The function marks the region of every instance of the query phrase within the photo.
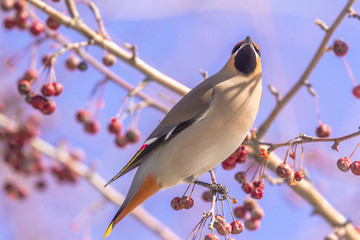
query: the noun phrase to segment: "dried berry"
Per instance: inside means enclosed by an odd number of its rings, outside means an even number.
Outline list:
[[[360,161],[354,161],[351,165],[351,170],[353,174],[359,176],[360,174]]]
[[[131,129],[127,131],[125,135],[126,135],[126,138],[129,143],[137,143],[140,139],[140,134],[137,130]]]
[[[88,67],[87,63],[85,61],[81,61],[77,66],[77,68],[81,71],[86,71]]]
[[[262,198],[264,194],[262,189],[258,187],[254,187],[252,191],[251,192],[251,197],[255,199],[260,199]]]
[[[250,194],[252,191],[254,187],[252,183],[251,182],[247,182],[242,185],[242,189],[245,193]]]
[[[292,169],[290,165],[287,163],[281,163],[276,169],[276,171],[277,175],[281,178],[288,178],[290,177],[292,173]]]
[[[247,219],[244,224],[246,229],[251,230],[255,230],[259,228],[260,226],[260,220],[251,218],[249,219]]]
[[[85,131],[91,134],[94,134],[98,132],[99,130],[99,123],[95,120],[91,120],[86,122],[85,123]]]
[[[301,181],[304,177],[304,173],[301,171],[297,171],[296,173],[295,171],[294,177],[296,181]]]
[[[126,136],[117,135],[116,140],[115,138],[115,142],[117,146],[122,148],[126,147],[127,143],[128,143],[126,137]]]
[[[333,46],[333,50],[335,55],[339,57],[342,57],[346,55],[349,49],[348,44],[341,40],[335,40]]]
[[[207,234],[204,239],[205,240],[219,240],[219,237],[217,235],[210,233],[211,234]]]
[[[231,170],[235,168],[236,166],[236,161],[230,161],[226,160],[222,162],[222,166],[224,170]]]
[[[345,172],[349,171],[350,167],[351,167],[351,163],[350,159],[346,157],[341,157],[343,158],[338,159],[337,164],[337,166],[341,171]]]
[[[30,30],[30,32],[35,36],[37,36],[41,34],[44,30],[44,25],[40,22],[35,22],[31,25]]]
[[[51,29],[53,30],[57,30],[60,26],[61,24],[56,20],[51,17],[48,17],[46,21],[46,25]]]
[[[31,85],[29,81],[27,80],[21,80],[20,82],[19,80],[18,86],[18,90],[21,95],[27,95],[31,90]]]
[[[220,227],[216,228],[218,234],[222,236],[226,236],[230,234],[232,231],[232,227],[229,223],[225,222],[226,223],[223,223]]]
[[[330,136],[331,132],[331,129],[329,125],[325,124],[321,124],[316,130],[316,135],[321,138],[325,138]]]
[[[84,123],[91,121],[92,115],[88,110],[84,109],[83,110],[79,110],[76,114],[76,118],[79,122]]]
[[[180,203],[180,198],[178,197],[176,197],[172,199],[171,203],[171,207],[176,211],[182,210],[183,208]]]
[[[253,183],[254,187],[257,187],[263,190],[264,188],[264,182],[262,181],[254,181]]]
[[[45,96],[47,97],[52,96],[55,94],[55,86],[54,88],[53,84],[47,83],[46,84],[45,83],[41,89],[41,93]]]
[[[247,210],[242,206],[238,206],[236,207],[235,207],[233,211],[236,218],[238,218],[242,219],[246,217]]]
[[[50,100],[48,99],[45,104],[41,110],[42,113],[46,115],[50,115],[51,114],[55,111],[56,107],[56,103],[52,100]]]
[[[62,84],[58,82],[55,82],[52,84],[55,89],[55,92],[54,96],[59,96],[63,91],[63,86]]]
[[[183,196],[179,201],[181,207],[187,209],[188,209],[192,208],[194,204],[194,200],[191,197]]]
[[[236,235],[241,233],[241,231],[242,233],[244,229],[244,225],[242,221],[238,220],[234,221],[231,223],[232,231],[231,229],[231,234]]]
[[[119,134],[122,128],[121,124],[118,122],[116,118],[112,118],[111,121],[108,126],[108,129],[110,133]]]
[[[352,91],[352,92],[355,97],[360,99],[360,85],[358,85],[354,87]]]
[[[248,180],[248,176],[246,172],[242,171],[241,171],[235,174],[235,180],[241,184],[243,184]]]
[[[112,54],[107,53],[107,54],[104,55],[102,59],[102,61],[104,65],[109,67],[114,65],[114,64],[116,61],[116,57]]]

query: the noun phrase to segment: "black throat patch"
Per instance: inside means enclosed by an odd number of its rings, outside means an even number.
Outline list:
[[[234,59],[235,68],[240,72],[246,75],[248,75],[254,71],[256,67],[256,55],[254,51],[251,47],[252,46],[246,45],[248,46],[245,46],[238,51]]]

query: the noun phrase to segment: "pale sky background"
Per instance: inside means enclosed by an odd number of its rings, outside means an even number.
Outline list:
[[[195,87],[202,79],[198,69],[204,69],[211,75],[217,72],[226,62],[234,45],[250,34],[259,46],[262,54],[264,92],[259,114],[254,126],[258,127],[273,109],[275,101],[266,88],[268,84],[274,85],[282,96],[293,86],[305,69],[325,34],[314,22],[317,17],[330,25],[344,6],[346,1],[264,1],[214,1],[136,0],[130,1],[108,0],[104,1],[96,0],[111,38],[120,45],[126,42],[138,45],[139,56],[157,69],[190,87]],[[118,206],[106,204],[84,222],[79,234],[72,232],[70,226],[79,214],[102,197],[87,182],[81,181],[73,186],[60,185],[48,174],[49,188],[43,193],[33,192],[25,202],[10,201],[4,194],[0,194],[0,240],[42,240],[85,239],[83,235],[91,234],[91,239],[101,239]],[[62,65],[68,54],[63,54],[55,68],[58,81],[64,84],[64,94],[56,100],[57,109],[54,115],[44,117],[43,138],[54,144],[60,139],[67,139],[73,146],[81,147],[86,151],[87,163],[95,162],[99,164],[98,172],[108,180],[120,170],[141,144],[133,145],[123,150],[114,147],[113,138],[105,129],[110,118],[116,114],[122,98],[126,93],[110,82],[105,91],[105,107],[98,113],[102,130],[97,136],[90,136],[83,132],[82,128],[74,119],[75,112],[84,106],[94,84],[103,78],[98,72],[90,67],[86,73],[69,73]],[[265,195],[259,202],[265,213],[260,229],[254,232],[245,231],[235,239],[274,239],[279,240],[322,239],[332,230],[321,217],[311,216],[312,208],[297,196],[286,186],[271,186],[266,182]],[[352,84],[341,60],[331,53],[326,53],[308,80],[318,93],[322,121],[332,126],[332,136],[340,136],[356,131],[360,124],[360,101],[351,95]],[[336,161],[339,157],[348,156],[359,142],[359,138],[340,145],[340,154],[330,150],[331,144],[313,144],[305,146],[305,165],[308,169],[313,182],[337,209],[359,226],[360,217],[354,209],[359,195],[358,184],[359,178],[349,173],[341,173],[336,167]],[[181,185],[159,193],[144,203],[143,207],[185,239],[210,205],[199,198],[204,189],[197,188],[194,198],[195,206],[191,210],[176,212],[170,208],[170,202],[173,197],[182,195],[187,186]],[[317,123],[314,100],[303,88],[280,114],[265,137],[266,141],[282,142],[296,136],[301,132],[314,136]],[[346,58],[359,85],[360,21],[346,18],[330,40],[342,39],[349,44],[350,49]],[[108,239],[159,239],[147,229],[132,216],[128,216],[114,230]],[[13,55],[33,39],[28,32],[0,30],[0,60]],[[15,84],[18,78],[28,66],[28,54],[13,73],[0,63],[1,84],[0,95],[13,99],[9,91],[17,95]],[[164,115],[153,109],[144,109],[140,116],[139,127],[144,141]],[[233,179],[234,173],[244,168],[239,167],[232,171],[216,170],[218,181],[230,186],[230,195],[236,196],[241,202],[244,195],[240,187]],[[112,69],[123,78],[135,85],[143,79],[143,75],[125,64],[119,61]],[[174,99],[180,98],[152,82],[144,91],[156,97],[160,90]],[[122,193],[126,193],[134,172],[112,184]],[[80,6],[80,12],[88,24],[95,27],[95,22],[86,6]],[[1,162],[0,182],[12,177]],[[79,41],[84,38],[61,26],[60,31]],[[100,59],[104,50],[88,46],[88,51]],[[41,46],[41,53],[55,52],[49,41]],[[34,179],[25,179],[24,184],[30,187]],[[276,152],[284,157],[285,148]],[[0,11],[0,20],[8,15]],[[354,9],[360,11],[360,5],[356,2]],[[360,154],[356,153],[353,160],[359,160]],[[64,9],[63,3],[58,3],[59,9]],[[209,181],[208,175],[202,179]]]

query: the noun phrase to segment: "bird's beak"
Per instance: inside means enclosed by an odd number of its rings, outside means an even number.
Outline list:
[[[245,38],[243,45],[244,43],[244,47],[246,45],[250,45],[251,47],[252,43],[252,40],[250,36],[247,36],[246,40]]]

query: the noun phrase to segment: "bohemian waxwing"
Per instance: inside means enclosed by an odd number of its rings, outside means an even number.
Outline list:
[[[214,168],[235,151],[242,142],[253,124],[258,111],[262,94],[262,71],[259,48],[249,36],[234,46],[230,58],[225,65],[219,72],[203,81],[182,98],[168,113],[125,167],[113,178],[106,185],[137,167],[137,171],[126,197],[122,205],[106,230],[105,237],[109,235],[115,225],[134,209],[148,198],[160,190],[174,186],[182,182],[192,183],[200,176]]]

